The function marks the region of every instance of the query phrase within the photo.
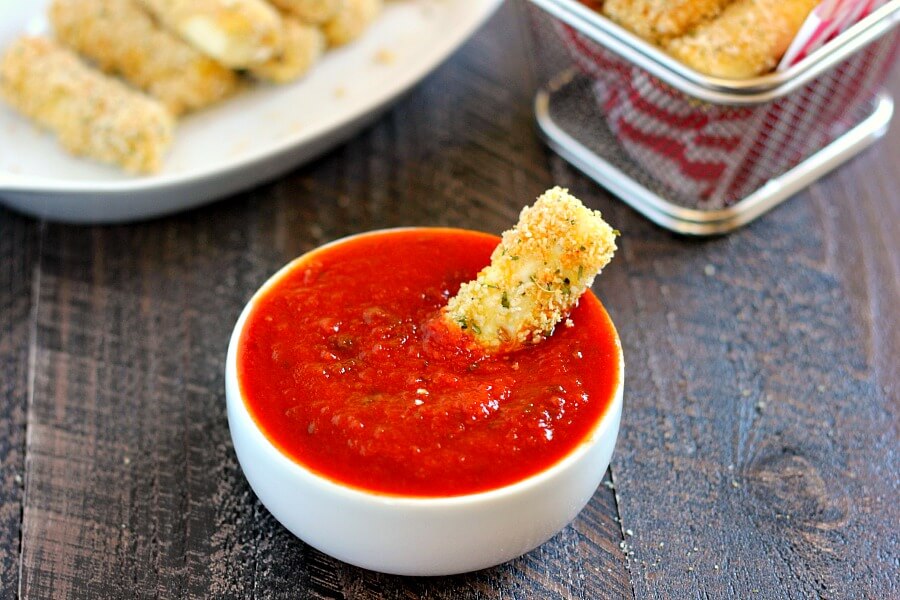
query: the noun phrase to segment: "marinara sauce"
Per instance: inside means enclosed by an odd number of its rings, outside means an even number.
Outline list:
[[[264,434],[282,452],[310,470],[345,485],[385,494],[426,497],[465,495],[505,486],[549,468],[584,441],[610,404],[621,376],[617,335],[607,313],[592,292],[586,293],[571,314],[571,327],[560,323],[553,335],[541,343],[506,355],[488,356],[436,320],[440,310],[459,287],[486,265],[499,238],[482,233],[449,229],[411,229],[365,235],[311,253],[264,291],[252,308],[241,335],[238,353],[238,377],[248,410]]]

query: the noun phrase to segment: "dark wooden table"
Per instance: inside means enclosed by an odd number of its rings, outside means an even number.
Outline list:
[[[678,237],[651,224],[554,156],[536,139],[530,109],[533,86],[516,13],[507,6],[461,51],[367,131],[343,147],[275,182],[199,210],[142,224],[111,227],[74,227],[41,222],[0,211],[0,598],[166,597],[291,598],[874,598],[900,598],[900,467],[898,463],[900,356],[900,127],[874,148],[743,230],[705,242]],[[442,579],[404,579],[365,571],[334,561],[293,538],[256,500],[235,462],[224,413],[223,362],[229,333],[248,296],[280,265],[318,244],[353,232],[403,225],[451,225],[499,232],[515,220],[521,206],[554,182],[569,187],[624,232],[619,255],[597,286],[622,335],[627,365],[625,414],[609,481],[572,525],[533,553],[492,570]],[[900,93],[896,72],[890,88]]]

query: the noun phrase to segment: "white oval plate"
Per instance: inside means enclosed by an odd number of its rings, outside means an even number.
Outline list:
[[[85,223],[111,223],[148,218],[197,206],[275,177],[341,143],[377,117],[395,99],[439,65],[489,17],[502,0],[390,0],[384,12],[363,38],[344,48],[331,51],[304,80],[285,86],[256,86],[216,106],[184,118],[177,128],[175,141],[160,174],[138,177],[64,153],[51,134],[42,132],[0,102],[0,201],[22,212],[56,220]],[[0,52],[21,33],[44,33],[48,28],[44,15],[48,1],[20,2],[13,0],[0,0]],[[377,59],[389,54],[390,60]]]

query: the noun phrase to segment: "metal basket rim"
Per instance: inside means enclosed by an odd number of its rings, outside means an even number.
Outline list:
[[[531,3],[555,18],[564,22],[597,43],[691,97],[714,104],[735,105],[752,105],[773,101],[786,95],[831,67],[888,33],[900,23],[900,0],[890,0],[869,15],[787,70],[741,80],[731,80],[709,76],[688,67],[666,54],[663,50],[621,27],[606,17],[575,0],[527,0]]]

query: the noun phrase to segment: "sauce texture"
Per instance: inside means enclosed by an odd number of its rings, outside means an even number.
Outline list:
[[[500,238],[481,233],[449,229],[415,229],[362,236],[312,253],[266,289],[256,301],[243,328],[238,349],[238,377],[248,410],[266,437],[287,456],[312,471],[342,484],[373,492],[416,497],[454,496],[482,492],[510,484],[549,468],[583,442],[611,403],[621,376],[617,335],[607,314],[593,293],[587,292],[570,315],[572,326],[562,324],[542,343],[505,355],[487,355],[458,334],[447,330],[436,317],[451,296],[487,264]]]

